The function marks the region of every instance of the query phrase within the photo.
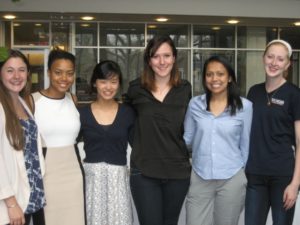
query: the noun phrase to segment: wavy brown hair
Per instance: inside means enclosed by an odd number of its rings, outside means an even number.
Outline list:
[[[21,125],[15,109],[12,102],[12,98],[8,90],[4,85],[0,75],[0,101],[3,107],[5,114],[6,121],[5,128],[7,137],[12,147],[16,150],[23,150],[24,144],[24,136],[23,129]],[[20,93],[20,96],[24,98],[27,102],[29,99],[31,85],[30,74],[30,67],[28,59],[19,51],[15,50],[8,50],[8,58],[4,61],[0,62],[0,71],[1,71],[6,62],[11,58],[20,58],[26,65],[28,73],[26,85]]]
[[[174,58],[175,56],[175,61],[172,68],[171,73],[170,81],[169,82],[172,87],[174,86],[178,86],[179,85],[181,81],[179,72],[176,60],[177,58],[177,50],[173,41],[169,36],[155,36],[155,37],[151,39],[148,43],[146,48],[144,52],[144,69],[141,78],[141,82],[143,87],[150,91],[152,91],[156,90],[155,79],[154,72],[149,63],[150,63],[151,58],[155,55],[156,52],[163,43],[166,43],[171,47]]]

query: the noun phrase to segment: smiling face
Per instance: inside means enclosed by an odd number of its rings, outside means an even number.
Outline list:
[[[285,72],[288,68],[290,64],[290,60],[288,55],[288,51],[285,46],[279,43],[275,43],[275,44],[270,45],[266,51],[263,57],[263,61],[266,74],[269,77],[274,77],[272,78],[279,77],[283,77]]]
[[[164,42],[166,43],[162,43],[155,53],[150,59],[150,60],[149,64],[152,69],[154,72],[155,77],[160,78],[170,78],[172,69],[175,61],[175,57],[173,54],[171,46],[168,43]]]
[[[49,90],[53,93],[58,96],[60,95],[62,96],[69,90],[73,83],[75,78],[75,70],[74,65],[70,60],[66,59],[56,59],[51,66],[50,70],[48,70],[48,73],[50,81],[50,85]]]
[[[22,91],[25,86],[27,82],[28,73],[29,73],[27,66],[23,60],[19,57],[12,57],[5,62],[1,69],[1,74],[0,78],[3,84],[7,89],[10,93],[12,95],[18,95]]]
[[[212,95],[217,94],[226,94],[227,96],[227,91],[228,83],[231,82],[231,79],[228,72],[222,63],[215,61],[211,61],[207,66],[205,77],[205,85],[207,88],[212,94]]]
[[[114,74],[107,79],[97,79],[95,83],[95,88],[96,86],[98,98],[100,98],[103,100],[113,100],[117,93],[120,85],[119,78],[119,76]]]

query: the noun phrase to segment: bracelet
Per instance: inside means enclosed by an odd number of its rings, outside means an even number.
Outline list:
[[[14,204],[7,206],[7,208],[14,208],[18,205],[17,204]]]

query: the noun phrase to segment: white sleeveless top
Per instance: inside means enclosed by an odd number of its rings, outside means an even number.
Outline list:
[[[46,147],[60,147],[67,146],[75,144],[80,128],[80,122],[79,113],[73,101],[71,94],[67,92],[63,99],[54,99],[47,97],[38,92],[32,94],[35,104],[34,112],[35,120],[38,126],[39,131],[45,143]]]

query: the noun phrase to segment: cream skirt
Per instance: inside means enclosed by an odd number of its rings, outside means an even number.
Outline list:
[[[44,178],[44,184],[46,199],[46,207],[44,208],[46,225],[85,225],[84,202],[83,176],[74,146],[65,146],[67,147],[51,148],[47,148],[45,159],[46,167],[46,172]]]

